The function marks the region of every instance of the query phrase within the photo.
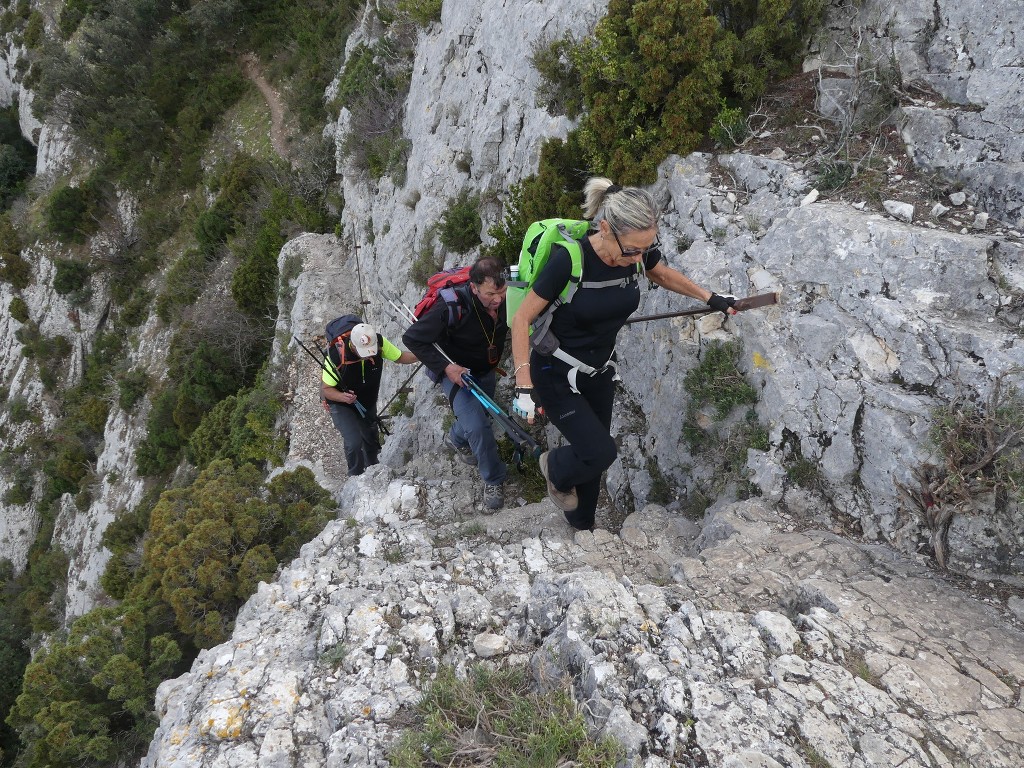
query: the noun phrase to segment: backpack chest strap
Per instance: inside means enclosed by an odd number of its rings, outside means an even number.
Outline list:
[[[639,273],[634,273],[628,277],[611,280],[601,281],[582,281],[579,285],[580,288],[600,289],[615,287],[624,287],[639,282]]]

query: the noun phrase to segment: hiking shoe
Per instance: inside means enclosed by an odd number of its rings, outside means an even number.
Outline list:
[[[483,500],[485,508],[493,511],[501,509],[504,505],[504,498],[503,489],[501,484],[488,484],[484,483]]]
[[[450,433],[446,432],[444,439],[445,446],[455,452],[459,459],[464,463],[474,467],[477,463],[477,459],[469,446],[461,447],[456,444]]]
[[[575,488],[568,492],[563,492],[557,489],[548,478],[548,456],[549,452],[543,452],[539,458],[539,464],[541,473],[546,480],[548,497],[555,505],[558,508],[564,512],[571,512],[576,510],[578,506],[578,498]]]

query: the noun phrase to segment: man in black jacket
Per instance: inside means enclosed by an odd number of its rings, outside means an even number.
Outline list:
[[[469,272],[469,282],[456,289],[459,307],[451,307],[444,301],[438,301],[403,334],[404,344],[425,366],[441,385],[452,406],[456,420],[444,439],[446,446],[453,450],[465,464],[478,466],[484,483],[483,499],[487,510],[500,510],[504,502],[502,485],[507,476],[507,467],[500,458],[489,418],[482,405],[464,386],[462,375],[468,371],[489,396],[494,397],[497,378],[496,370],[508,332],[504,305],[507,288],[502,265],[495,258],[485,257],[475,261]],[[444,355],[434,347],[435,343],[443,350]],[[460,317],[452,318],[453,311]]]

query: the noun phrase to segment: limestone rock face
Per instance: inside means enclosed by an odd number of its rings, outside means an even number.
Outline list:
[[[1008,0],[980,3],[955,3],[914,0],[893,4],[871,0],[855,4],[837,4],[827,12],[827,31],[822,37],[819,63],[828,71],[844,73],[846,80],[824,79],[821,98],[832,106],[839,119],[857,120],[855,96],[860,98],[860,119],[865,120],[867,96],[884,100],[887,96],[869,83],[888,80],[892,85],[882,87],[890,99],[895,85],[915,95],[914,104],[902,107],[897,118],[910,156],[920,167],[961,183],[975,194],[986,211],[1018,228],[1024,226],[1024,75],[1024,24],[1018,3]]]
[[[1019,700],[1024,668],[1024,635],[991,605],[964,596],[930,571],[879,546],[858,546],[828,532],[795,530],[794,519],[761,500],[715,507],[706,519],[704,537],[672,538],[672,515],[653,505],[631,516],[619,537],[602,530],[574,534],[547,505],[530,505],[498,517],[450,516],[451,479],[426,489],[413,478],[376,466],[346,484],[341,503],[351,522],[332,522],[272,584],[264,584],[240,613],[232,641],[202,652],[190,673],[161,685],[157,698],[160,725],[143,766],[295,765],[387,765],[387,751],[407,722],[400,710],[414,705],[437,663],[462,669],[481,660],[528,664],[542,687],[571,677],[591,728],[618,739],[632,765],[663,766],[701,759],[712,765],[804,765],[810,749],[834,765],[933,765],[940,755],[954,764],[1015,767],[1024,759],[1024,719]],[[467,532],[506,533],[505,545]],[[402,562],[381,558],[385,551],[402,552]]]

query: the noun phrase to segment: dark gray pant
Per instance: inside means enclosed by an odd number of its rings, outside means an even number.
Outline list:
[[[608,370],[591,377],[581,374],[577,378],[578,394],[572,392],[567,377],[568,365],[559,360],[533,353],[531,360],[531,372],[534,389],[534,400],[544,408],[545,415],[570,443],[548,453],[548,478],[559,491],[567,492],[575,487],[578,498],[578,508],[565,516],[576,529],[593,528],[603,472],[617,459],[617,448],[610,432],[614,394],[613,370]]]
[[[376,411],[366,410],[370,419],[361,417],[354,407],[346,404],[330,402],[330,414],[334,425],[342,435],[349,476],[361,475],[367,467],[378,463],[378,454],[381,448],[378,437],[378,429],[374,417]]]

